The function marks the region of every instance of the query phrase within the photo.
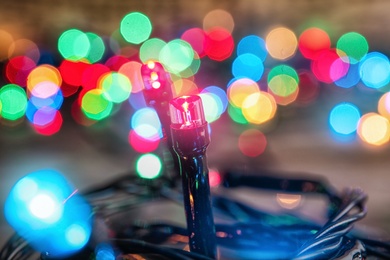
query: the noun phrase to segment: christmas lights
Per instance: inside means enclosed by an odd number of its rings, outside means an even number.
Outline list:
[[[205,119],[202,102],[198,95],[180,97],[173,99],[170,103],[171,129],[173,148],[179,157],[180,169],[182,180],[183,196],[187,223],[190,251],[199,253],[209,257],[214,258],[216,253],[215,236],[215,230],[210,198],[210,190],[206,154],[206,149],[210,142],[208,130],[208,125]]]
[[[144,85],[144,89],[143,92],[145,100],[148,106],[154,108],[158,116],[162,126],[163,135],[167,142],[168,148],[172,156],[173,164],[174,171],[178,174],[179,168],[177,157],[175,153],[172,148],[172,142],[170,134],[170,126],[169,101],[172,100],[173,96],[171,80],[169,74],[165,70],[161,63],[154,61],[150,60],[141,66],[141,73]]]

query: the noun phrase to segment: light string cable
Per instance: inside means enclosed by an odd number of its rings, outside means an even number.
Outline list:
[[[261,230],[265,233],[280,237],[286,236],[285,240],[294,243],[291,239],[286,237],[290,234],[296,234],[291,238],[296,239],[295,245],[300,243],[300,247],[294,259],[315,259],[324,257],[324,251],[329,256],[338,254],[340,245],[345,243],[346,239],[356,237],[350,233],[353,223],[361,219],[367,213],[364,204],[367,195],[358,190],[353,190],[341,196],[342,204],[336,211],[332,218],[322,227],[317,224],[309,222],[298,217],[272,214],[256,209],[230,198],[213,195],[213,210],[217,213],[223,213],[238,221],[234,224],[216,224],[217,244],[234,248],[246,243],[249,249],[256,250],[258,237],[253,234]],[[125,252],[133,252],[152,253],[163,255],[169,255],[173,250],[165,254],[165,246],[155,243],[148,242],[145,236],[124,237],[119,234],[111,241]],[[34,253],[18,235],[13,235],[0,252],[1,259],[26,259]],[[367,256],[373,255],[388,260],[390,249],[390,244],[366,238],[360,233],[356,238],[362,241],[367,247]],[[186,236],[186,229],[172,225],[160,223],[147,225],[137,228],[150,231],[154,235],[162,231],[166,233],[167,239],[175,235]],[[123,179],[120,178],[106,185],[91,189],[85,193],[92,203],[96,203],[95,200],[102,191],[108,189],[114,194],[124,189],[128,189],[127,185],[120,184]],[[167,197],[170,187],[160,185],[161,197],[173,199],[180,203],[181,193],[173,189]],[[137,191],[133,195],[152,193],[147,183],[134,179],[136,190],[142,190],[141,194]],[[289,217],[294,219],[291,225],[282,224],[277,226],[271,226],[267,224],[271,219],[279,221]],[[144,246],[143,250],[133,249],[137,243],[148,243],[154,245],[154,247]],[[277,187],[281,178],[275,177],[273,186]],[[105,208],[98,208],[96,213],[105,212]],[[197,260],[195,255],[189,256],[190,252],[186,252],[187,256]],[[241,236],[237,236],[237,230],[243,231]],[[311,230],[318,230],[314,235],[309,232]],[[120,212],[126,209],[121,207],[116,212]],[[172,249],[179,252],[185,251],[180,249]],[[20,254],[23,250],[25,252],[24,256]],[[154,252],[155,247],[160,248]],[[171,258],[175,260],[184,258]],[[352,213],[353,209],[358,212]],[[143,189],[149,190],[146,193]],[[270,183],[273,178],[269,178]]]

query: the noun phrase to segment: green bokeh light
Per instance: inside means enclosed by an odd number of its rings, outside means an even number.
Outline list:
[[[153,60],[158,61],[159,59],[159,55],[161,50],[166,44],[166,42],[158,38],[153,38],[146,41],[142,44],[140,48],[139,53],[140,60],[144,63],[145,63],[150,60]]]
[[[298,81],[297,83],[296,79],[289,75],[285,74],[275,75],[268,83],[268,86],[271,91],[275,94],[282,97],[286,97],[292,94],[296,91],[297,91],[298,85]]]
[[[136,163],[136,170],[138,175],[142,178],[149,179],[153,179],[157,178],[160,174],[162,169],[162,164],[161,160],[157,155],[150,153],[146,154],[144,154],[140,156]]]
[[[291,77],[298,83],[299,83],[299,78],[298,74],[295,69],[287,65],[282,65],[284,64],[273,67],[270,71],[269,71],[267,80],[268,82],[268,83],[276,76],[285,74]]]
[[[241,109],[240,108],[230,104],[229,103],[227,111],[231,119],[235,122],[241,124],[249,124],[245,117],[244,116]]]
[[[104,91],[100,89],[94,89],[89,91],[83,96],[81,106],[82,110],[87,117],[94,120],[101,120],[109,116],[111,113],[113,106],[112,102],[106,99],[103,94]]]
[[[342,57],[346,55],[349,57],[349,61],[351,64],[355,64],[361,60],[368,52],[369,48],[368,42],[364,36],[356,32],[350,32],[341,36],[337,42],[337,49],[338,54]]]
[[[120,32],[124,39],[128,42],[134,44],[139,44],[144,41],[148,39],[152,31],[152,25],[149,18],[145,15],[141,13],[137,12],[133,12],[126,15],[122,20],[120,24]]]
[[[201,60],[198,56],[196,53],[196,58],[194,58],[190,66],[180,73],[180,76],[183,78],[188,78],[195,75],[199,70],[201,64]]]
[[[173,73],[178,74],[188,68],[192,64],[194,57],[194,51],[189,43],[180,39],[176,39],[169,42],[161,49],[159,58],[160,62],[164,64],[164,66],[169,72]]]
[[[102,59],[103,55],[105,51],[105,46],[103,41],[101,37],[94,33],[88,32],[86,34],[87,38],[88,37],[90,44],[90,48],[89,52],[86,57],[87,59],[90,63],[94,63]]]
[[[103,76],[101,83],[101,89],[103,90],[103,94],[106,99],[115,103],[119,103],[124,101],[128,98],[129,98],[132,88],[132,86],[130,80],[124,75],[120,73],[115,72],[111,72]]]
[[[91,47],[90,40],[88,36],[83,32],[77,29],[70,29],[62,33],[58,41],[58,49],[63,58],[70,60],[76,61],[85,58],[89,54]]]
[[[4,86],[0,89],[0,108],[1,116],[6,119],[13,121],[23,117],[26,111],[27,107],[27,96],[25,90],[21,87],[17,85],[13,84],[9,84]]]

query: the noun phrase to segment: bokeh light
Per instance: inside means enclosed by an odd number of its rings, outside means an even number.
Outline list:
[[[311,71],[307,70],[300,70],[298,74],[299,78],[299,90],[298,95],[296,99],[296,103],[303,106],[307,106],[315,102],[319,95],[320,91],[320,85],[319,83]]]
[[[45,82],[49,82],[53,83],[57,86],[61,86],[62,82],[62,78],[61,74],[57,68],[51,65],[45,64],[38,66],[32,70],[28,76],[27,81],[27,88],[28,92],[32,93],[33,92],[35,87],[40,83]]]
[[[105,52],[105,45],[102,38],[98,35],[94,33],[90,32],[87,32],[86,35],[89,40],[90,44],[90,49],[89,51],[85,57],[89,62],[89,63],[93,63],[97,62],[101,60]]]
[[[111,114],[113,106],[112,102],[106,99],[104,95],[104,91],[100,89],[92,89],[85,93],[82,98],[81,105],[82,110],[87,117],[94,120],[101,120],[108,117]]]
[[[191,28],[187,30],[182,34],[181,39],[189,43],[192,47],[198,54],[200,58],[204,57],[206,55],[205,51],[206,37],[206,33],[203,29],[199,28]]]
[[[221,88],[217,86],[208,86],[201,91],[201,93],[211,93],[217,96],[221,102],[222,105],[221,110],[221,114],[225,112],[227,108],[228,104],[228,100],[226,92]]]
[[[213,28],[218,27],[223,28],[230,33],[232,33],[234,29],[235,24],[232,15],[228,12],[224,10],[220,9],[216,9],[209,12],[204,16],[203,21],[203,31],[207,31]]]
[[[128,139],[129,143],[134,150],[140,153],[149,153],[155,151],[158,147],[160,142],[160,138],[145,138],[132,129],[129,133]]]
[[[254,93],[259,93],[260,89],[257,83],[251,79],[247,78],[239,78],[237,79],[233,79],[228,86],[227,91],[227,95],[230,103],[237,107],[242,107],[242,104],[246,98],[248,96]]]
[[[174,89],[174,96],[178,96],[189,95],[198,94],[199,92],[198,88],[195,82],[189,79],[182,79],[180,78],[172,82],[172,84]]]
[[[144,154],[139,157],[136,163],[136,169],[137,173],[141,178],[148,179],[154,179],[158,177],[161,173],[162,169],[162,163],[160,158],[156,155],[152,153],[146,153],[148,154]]]
[[[331,45],[331,41],[329,36],[327,32],[319,28],[313,27],[311,27],[302,32],[300,36],[299,37],[299,49],[301,53],[304,57],[312,60],[317,59],[318,55],[321,51],[330,49]]]
[[[206,31],[206,41],[204,50],[207,56],[212,60],[219,61],[223,61],[227,59],[232,55],[234,49],[235,43],[234,45],[234,40],[230,32],[223,28],[218,27],[214,27]]]
[[[21,87],[17,85],[13,84],[8,84],[0,88],[0,103],[2,104],[1,115],[4,118],[13,121],[22,118],[25,114],[27,107],[27,96],[25,90]]]
[[[366,143],[375,146],[381,146],[389,142],[390,134],[390,124],[388,119],[376,113],[371,112],[363,115],[360,119],[357,132],[361,140]]]
[[[260,79],[263,74],[264,70],[264,66],[262,60],[257,56],[253,54],[249,53],[245,53],[236,57],[232,65],[232,72],[233,76],[237,78],[240,77],[244,77],[252,79],[252,80],[256,81],[260,80]]]
[[[223,111],[223,106],[222,102],[218,96],[212,93],[206,93],[200,93],[199,95],[201,98],[204,109],[203,109],[205,113],[205,118],[208,123],[211,123],[217,120],[221,115]]]
[[[245,118],[249,123],[256,124],[262,124],[270,120],[275,116],[277,109],[277,105],[275,100],[273,96],[266,92],[260,91],[261,92],[254,93],[246,97],[242,105],[242,113]]]
[[[138,136],[142,137],[142,138],[154,141],[160,139],[162,136],[162,132],[161,123],[157,114],[155,110],[149,107],[145,107],[138,110],[134,113],[131,119],[131,128],[136,132]]]
[[[368,87],[376,89],[380,88],[388,84],[390,80],[390,66],[389,59],[383,53],[375,52],[368,53],[361,61],[359,69],[361,81]]]
[[[142,63],[146,63],[147,61],[152,60],[158,61],[160,56],[161,49],[166,45],[166,42],[161,39],[157,38],[151,38],[142,43],[140,47],[139,53],[139,57]]]
[[[287,28],[283,27],[278,27],[271,30],[267,35],[265,40],[267,49],[269,54],[274,58],[280,60],[285,60],[290,58],[295,55],[298,46],[298,42],[295,33],[291,30]]]
[[[180,39],[175,39],[167,43],[162,49],[161,48],[159,59],[164,66],[166,70],[172,73],[178,74],[188,68],[191,64],[194,58],[194,51],[190,44]]]
[[[124,75],[120,73],[115,72],[111,72],[106,74],[101,77],[98,83],[99,87],[103,90],[103,96],[108,100],[114,103],[120,103],[124,101],[129,98],[132,88],[132,86],[130,80]]]
[[[9,46],[8,53],[9,58],[20,56],[24,56],[28,57],[34,61],[37,64],[40,59],[41,53],[36,43],[28,39],[20,39],[16,40]]]
[[[139,44],[143,42],[148,39],[152,31],[152,25],[150,19],[145,15],[139,12],[133,12],[128,14],[121,20],[120,27],[120,32],[124,39],[128,42],[134,44]]]
[[[14,40],[13,36],[7,31],[3,30],[0,29],[0,61],[3,61],[9,58],[8,51]]]
[[[243,131],[240,135],[238,139],[238,146],[240,150],[245,156],[252,157],[256,157],[262,154],[265,150],[267,145],[267,141],[265,136],[260,130],[254,129],[250,129]]]
[[[227,110],[228,113],[231,119],[236,123],[245,125],[248,124],[248,119],[247,121],[243,114],[241,108],[235,106],[230,103],[229,104]]]
[[[329,115],[329,122],[331,129],[337,133],[337,134],[348,135],[355,133],[361,116],[360,110],[353,104],[345,102],[338,104],[334,107],[332,109]]]
[[[350,88],[357,85],[359,83],[360,79],[359,67],[359,63],[354,64],[350,63],[349,66],[347,73],[342,77],[338,79],[334,82],[335,84],[336,85],[343,88]]]
[[[69,29],[61,34],[58,40],[58,49],[60,53],[64,59],[76,61],[85,58],[89,54],[91,46],[90,41],[87,35],[83,32],[77,29]]]
[[[58,68],[61,74],[63,81],[67,83],[69,85],[77,87],[82,85],[83,73],[91,64],[80,61],[63,60]]]
[[[311,69],[313,73],[319,81],[326,83],[332,83],[337,80],[343,77],[348,73],[349,63],[344,62],[337,53],[336,49],[326,49],[316,54],[317,58],[311,61]]]
[[[118,72],[121,74],[125,75],[130,81],[131,85],[131,93],[136,93],[142,91],[144,86],[143,87],[143,82],[141,72],[141,68],[142,64],[139,62],[135,61],[131,61],[122,65]]]
[[[12,188],[6,200],[4,210],[5,216],[9,224],[38,252],[47,252],[53,257],[57,258],[70,256],[80,250],[88,243],[92,229],[91,208],[87,203],[61,174],[53,170],[48,169],[30,173],[19,180]]]
[[[9,82],[24,87],[28,86],[27,85],[27,78],[29,74],[36,66],[36,62],[30,58],[26,56],[17,56],[15,57],[10,59],[7,63],[5,67],[5,75]]]
[[[256,35],[249,35],[247,36],[246,36],[240,40],[237,46],[237,56],[248,53],[250,53],[258,57],[264,62],[268,54],[265,41],[260,37]]]
[[[83,71],[81,81],[81,85],[85,90],[89,90],[94,89],[98,87],[98,82],[99,80],[102,76],[110,71],[109,67],[106,66],[102,64],[97,63],[89,66]]]
[[[377,109],[379,114],[385,117],[390,120],[390,92],[385,92],[380,98],[378,102],[378,106]]]
[[[350,32],[344,34],[338,39],[336,47],[337,49],[338,54],[342,57],[347,56],[350,64],[355,64],[361,60],[368,52],[369,47],[366,38],[362,35],[356,32]]]

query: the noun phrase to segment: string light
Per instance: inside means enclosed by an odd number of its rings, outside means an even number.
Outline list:
[[[216,252],[214,219],[211,207],[209,179],[206,156],[205,152],[209,142],[208,126],[204,115],[202,102],[199,96],[194,95],[192,96],[184,96],[176,98],[170,101],[171,127],[172,142],[173,148],[179,158],[181,176],[185,211],[186,215],[190,252],[195,252],[215,259]]]

